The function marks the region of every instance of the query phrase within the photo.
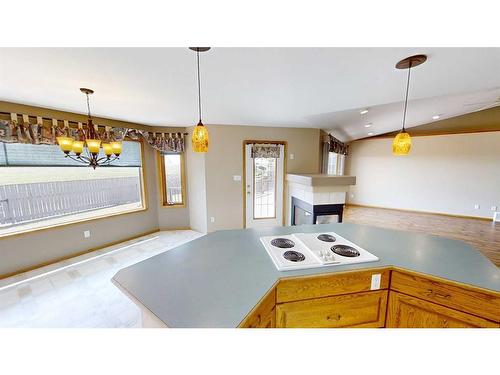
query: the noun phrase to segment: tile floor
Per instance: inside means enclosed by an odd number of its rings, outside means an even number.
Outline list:
[[[83,328],[140,327],[140,310],[112,284],[111,279],[118,270],[173,248],[201,236],[198,232],[187,230],[180,231],[165,231],[142,237],[53,265],[0,281],[0,328],[16,327],[31,328],[37,327],[48,328],[60,328],[79,327]]]

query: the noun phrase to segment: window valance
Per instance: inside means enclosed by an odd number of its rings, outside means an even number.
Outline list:
[[[280,156],[280,147],[276,145],[262,145],[256,144],[252,146],[251,155],[252,158],[279,158]]]
[[[329,152],[332,152],[343,155],[347,155],[348,153],[348,146],[347,144],[342,142],[336,138],[329,134],[329,142],[328,140],[329,146]]]
[[[57,144],[56,137],[61,136],[68,136],[78,140],[85,140],[88,129],[87,124],[80,122],[72,122],[65,120],[50,119],[49,123],[43,121],[42,117],[37,116],[35,122],[31,121],[28,115],[22,115],[22,121],[18,121],[18,115],[14,113],[10,113],[11,120],[0,120],[0,142],[9,143],[20,143],[53,145]],[[184,137],[187,133],[153,132],[129,128],[118,128],[107,126],[95,125],[95,129],[100,138],[103,142],[122,141],[127,138],[133,140],[143,140],[152,147],[161,152],[185,152],[185,142]]]

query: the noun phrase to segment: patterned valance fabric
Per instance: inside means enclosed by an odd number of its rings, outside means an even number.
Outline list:
[[[348,146],[347,144],[342,142],[336,138],[329,134],[329,152],[332,152],[343,155],[347,155],[348,153]]]
[[[145,142],[155,149],[163,153],[181,153],[185,151],[185,143],[184,134],[180,132],[176,133],[166,133],[150,132],[141,130],[133,129],[128,129],[126,136],[133,140],[138,140],[142,138]]]
[[[0,142],[9,143],[45,144],[52,145],[57,144],[56,137],[61,136],[68,136],[78,140],[85,140],[88,133],[88,128],[87,124],[79,122],[74,126],[70,126],[69,121],[62,121],[53,119],[51,124],[44,123],[42,117],[36,117],[36,122],[32,123],[27,115],[22,115],[22,121],[18,121],[18,114],[11,114],[11,120],[0,120]],[[174,133],[152,132],[141,130],[126,128],[115,128],[107,126],[99,126],[95,125],[95,129],[99,137],[103,142],[122,141],[126,138],[133,140],[138,140],[142,139],[153,148],[161,152],[184,152],[185,148],[184,133]]]
[[[256,144],[252,146],[251,158],[279,158],[280,156],[280,147],[275,145],[260,145]]]

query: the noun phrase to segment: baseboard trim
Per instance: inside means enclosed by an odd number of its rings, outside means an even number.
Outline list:
[[[484,217],[476,216],[470,216],[464,215],[452,214],[437,212],[433,212],[420,210],[404,209],[386,207],[373,205],[366,205],[350,203],[346,203],[346,206],[372,208],[390,210],[404,212],[417,213],[434,215],[466,219],[472,219],[484,221],[493,221],[493,219]]]
[[[53,260],[41,263],[34,266],[27,267],[16,271],[0,275],[0,280],[15,276],[23,273],[32,271],[36,269],[44,267],[73,258],[91,253],[120,243],[132,240],[136,238],[146,236],[160,231],[159,228],[155,228],[155,229],[122,239],[114,241],[95,247],[65,256],[57,258]]]

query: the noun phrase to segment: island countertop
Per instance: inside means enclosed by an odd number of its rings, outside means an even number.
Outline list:
[[[275,283],[281,278],[296,276],[333,273],[343,271],[393,266],[494,291],[500,291],[500,269],[478,251],[463,242],[435,236],[347,223],[219,231],[207,235],[121,270],[114,276],[113,281],[141,303],[169,327],[236,327]],[[280,272],[275,267],[259,239],[264,236],[306,232],[330,232],[335,232],[369,251],[381,259],[376,262]]]

